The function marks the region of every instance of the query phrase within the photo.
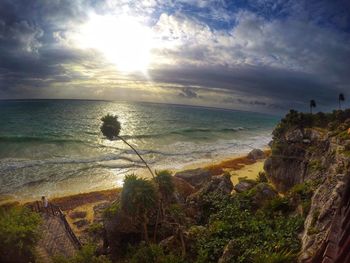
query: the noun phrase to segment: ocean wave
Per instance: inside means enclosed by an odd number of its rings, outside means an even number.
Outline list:
[[[100,163],[102,162],[120,160],[129,162],[134,163],[139,163],[140,161],[136,159],[135,160],[131,158],[114,154],[110,154],[108,155],[100,156],[92,158],[80,159],[70,159],[66,158],[54,159],[38,160],[16,159],[1,159],[0,164],[0,172],[4,173],[9,171],[14,170],[33,167],[38,166],[55,165],[76,164],[96,164],[101,165]]]
[[[86,143],[86,141],[78,139],[57,138],[44,137],[24,136],[0,136],[0,142],[12,142],[16,143],[27,142],[37,142],[56,143]]]
[[[232,128],[223,128],[219,129],[203,128],[189,128],[172,131],[161,133],[148,134],[132,135],[123,135],[122,137],[126,139],[137,139],[154,138],[165,137],[171,135],[187,135],[197,133],[221,133],[236,132],[246,130],[246,128],[242,127],[234,127]]]

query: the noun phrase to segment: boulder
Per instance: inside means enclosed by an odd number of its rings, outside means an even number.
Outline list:
[[[253,197],[252,198],[253,202],[255,205],[260,207],[261,206],[268,200],[270,200],[276,197],[277,197],[278,194],[269,184],[265,183],[259,183],[254,187],[255,193]]]
[[[186,201],[187,197],[194,193],[196,188],[184,180],[178,177],[173,176],[172,179],[175,189],[175,193],[177,201],[182,202],[182,203]]]
[[[239,193],[247,191],[253,188],[256,184],[257,183],[251,180],[243,180],[238,183],[238,184],[234,186],[234,190]]]
[[[262,150],[258,149],[252,149],[254,150],[250,151],[247,157],[248,157],[248,159],[256,161],[254,160],[256,160],[265,158],[265,154]]]
[[[188,201],[191,201],[199,199],[200,197],[213,192],[221,193],[222,194],[227,195],[231,194],[231,193],[233,189],[233,185],[230,179],[230,175],[229,174],[225,174],[223,175],[217,176],[213,176],[210,181],[206,183],[196,192],[190,196],[189,195]]]
[[[303,137],[303,132],[299,129],[294,129],[290,131],[288,131],[285,135],[285,139],[289,142],[299,142],[303,139],[304,135]]]
[[[173,176],[180,178],[184,180],[193,186],[197,188],[198,188],[204,183],[210,180],[211,176],[211,174],[209,170],[204,168],[200,168],[196,169],[187,170],[179,172],[178,172]]]

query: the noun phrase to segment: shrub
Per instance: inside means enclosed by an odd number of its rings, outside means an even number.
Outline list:
[[[298,196],[302,201],[307,200],[308,200],[312,197],[313,193],[313,188],[310,182],[303,182],[305,183],[298,184],[293,187],[290,191],[290,195],[296,197],[294,196]]]
[[[267,176],[266,178],[266,173],[263,171],[259,172],[258,175],[257,182],[262,183],[267,183],[268,181]]]
[[[175,255],[171,254],[166,254],[161,246],[154,244],[146,245],[144,242],[137,247],[134,248],[130,248],[130,250],[128,254],[128,261],[126,262],[135,263],[141,263],[139,262],[146,263],[180,263],[184,262],[181,258]]]
[[[242,196],[241,194],[237,194],[236,196],[229,198],[218,204],[209,216],[209,222],[207,225],[207,231],[201,231],[201,234],[196,237],[196,244],[193,252],[197,255],[197,262],[217,262],[219,258],[222,254],[225,246],[230,240],[234,240],[234,250],[230,251],[232,256],[229,262],[250,262],[259,255],[263,254],[267,251],[274,251],[279,254],[287,250],[297,254],[300,248],[300,241],[297,234],[301,230],[304,220],[301,216],[295,216],[271,215],[270,211],[262,210],[254,211],[254,209],[250,204],[246,202],[246,196]],[[213,204],[217,204],[221,200],[215,201],[216,196],[209,195]]]
[[[286,250],[285,251],[275,252],[271,252],[260,254],[254,261],[254,263],[290,263],[295,262],[296,254]]]
[[[0,208],[0,262],[14,262],[16,263],[33,261],[34,255],[34,248],[40,237],[39,230],[41,222],[41,218],[39,214],[30,211],[29,209],[21,207],[13,207],[8,209]]]
[[[164,170],[162,171],[156,172],[155,182],[157,183],[159,192],[164,200],[165,201],[169,201],[174,193],[175,187],[173,183],[172,176],[171,172],[167,171],[168,170]]]
[[[112,206],[107,207],[103,212],[103,217],[107,219],[111,219],[116,216],[116,215],[120,208],[120,204],[119,202],[115,202],[110,205]]]
[[[266,203],[264,210],[265,208],[266,212],[276,212],[280,211],[283,213],[287,213],[292,211],[293,209],[290,204],[289,199],[288,197],[279,197],[279,196],[275,198]]]
[[[322,164],[320,160],[311,160],[308,164],[309,169],[312,171],[318,171],[322,172],[326,169],[325,168]]]
[[[89,244],[84,246],[83,247],[82,249],[78,251],[76,255],[70,258],[68,258],[62,255],[55,256],[53,259],[54,263],[111,263],[111,261],[105,256],[104,255],[98,256],[95,255],[96,249],[95,245]]]
[[[93,235],[94,236],[101,236],[103,234],[104,228],[102,224],[100,223],[94,223],[90,225],[87,230],[89,234]]]

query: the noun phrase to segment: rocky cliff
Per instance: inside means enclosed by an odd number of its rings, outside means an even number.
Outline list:
[[[313,116],[309,114],[304,114],[291,111],[282,121],[275,130],[273,140],[271,143],[272,153],[265,163],[264,168],[269,179],[275,186],[278,191],[284,193],[297,185],[304,184],[312,185],[312,196],[307,208],[308,210],[304,225],[304,230],[301,235],[302,245],[302,250],[299,257],[299,262],[309,262],[315,255],[328,234],[331,222],[341,201],[342,196],[345,191],[345,186],[350,176],[350,138],[348,130],[350,126],[350,111],[337,111],[330,114],[320,114]]]

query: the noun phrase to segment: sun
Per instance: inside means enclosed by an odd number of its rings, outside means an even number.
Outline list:
[[[112,16],[91,15],[87,23],[83,25],[80,31],[80,35],[78,41],[81,47],[97,49],[106,57],[106,59],[115,64],[118,70],[125,72],[133,72],[138,71],[146,73],[150,62],[150,53],[152,46],[152,32],[150,28],[143,25],[133,17],[127,16],[116,17]]]

